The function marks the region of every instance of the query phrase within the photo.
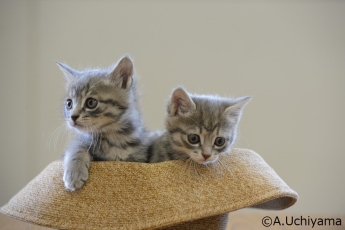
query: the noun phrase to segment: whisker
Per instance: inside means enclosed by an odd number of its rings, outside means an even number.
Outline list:
[[[93,144],[93,133],[91,129],[90,125],[86,125],[87,133],[91,133],[91,141],[88,147],[87,151],[91,156],[92,154],[90,152],[90,150]]]
[[[48,148],[51,148],[53,144],[53,149],[56,150],[58,141],[63,133],[64,133],[66,126],[66,124],[64,123],[60,125],[50,134],[46,143]]]
[[[233,177],[233,169],[232,171],[230,167],[229,169],[229,165],[225,164],[225,163],[220,157],[218,161],[220,166],[221,166],[220,168],[222,169],[222,173],[230,172]]]
[[[99,141],[98,146],[98,152],[102,151],[101,150],[101,145],[103,137],[103,132],[102,134],[101,130],[97,130],[100,135],[98,138]],[[100,117],[98,117],[99,122],[100,121]]]

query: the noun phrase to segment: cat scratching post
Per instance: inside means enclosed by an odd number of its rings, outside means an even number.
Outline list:
[[[171,161],[153,164],[121,162],[92,162],[88,181],[82,189],[76,192],[65,191],[62,179],[63,171],[63,166],[61,161],[53,162],[7,203],[1,208],[1,212],[11,217],[34,224],[59,229],[195,229],[225,229],[228,217],[227,213],[247,207],[254,207],[263,209],[280,210],[290,207],[296,202],[298,197],[297,193],[290,189],[268,164],[256,153],[250,150],[240,149],[233,149],[231,153],[220,158],[223,165],[206,167],[199,164],[192,168],[186,167],[186,162],[180,161]]]

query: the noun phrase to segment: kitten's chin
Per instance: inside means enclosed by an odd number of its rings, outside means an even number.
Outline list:
[[[212,164],[216,162],[218,160],[218,156],[212,156],[212,157],[205,160],[204,158],[197,158],[199,159],[192,158],[192,160],[199,164],[206,165]]]
[[[213,160],[206,160],[203,164],[203,165],[207,165],[215,163],[218,159],[218,157]]]
[[[78,123],[73,124],[69,123],[69,127],[79,133],[89,133],[93,130],[90,130],[90,128],[88,128],[85,126]]]

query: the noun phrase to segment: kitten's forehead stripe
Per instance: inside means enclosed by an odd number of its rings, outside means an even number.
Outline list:
[[[187,133],[182,129],[177,127],[168,131],[172,134],[173,134],[177,132],[181,133],[186,135]]]
[[[220,127],[217,127],[216,131],[216,135],[219,136]]]
[[[113,88],[112,86],[100,83],[96,83],[95,85],[88,90],[90,95],[97,95],[101,92],[106,93],[104,94],[110,93],[114,90],[114,86]]]
[[[77,86],[76,86],[74,90],[75,90],[75,95],[83,95],[84,97],[85,93],[84,90],[85,92],[85,90],[83,86],[81,85]]]
[[[86,93],[89,92],[90,84],[88,81],[84,87],[84,95],[88,94]]]

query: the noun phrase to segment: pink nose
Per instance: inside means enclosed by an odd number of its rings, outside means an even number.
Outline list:
[[[202,155],[206,161],[210,156],[211,158],[211,155],[207,154],[202,154]]]

